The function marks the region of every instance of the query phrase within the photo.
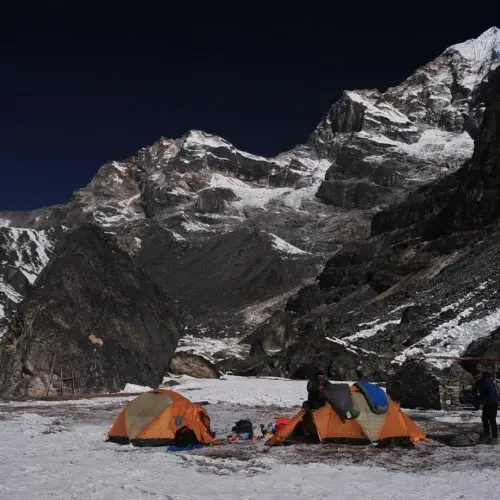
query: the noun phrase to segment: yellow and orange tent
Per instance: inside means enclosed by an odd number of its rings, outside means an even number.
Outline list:
[[[115,420],[108,433],[108,440],[116,443],[125,444],[131,443],[137,446],[156,446],[174,444],[176,433],[182,426],[193,430],[199,443],[206,444],[212,444],[215,440],[210,431],[210,419],[207,412],[201,405],[193,403],[183,396],[175,391],[160,389],[157,389],[144,393],[128,402]]]
[[[265,443],[269,445],[281,445],[286,441],[306,432],[321,442],[341,442],[353,444],[360,444],[378,442],[397,439],[409,439],[412,443],[425,439],[425,435],[421,428],[402,411],[399,405],[388,397],[389,403],[387,412],[382,415],[373,413],[365,397],[356,386],[350,386],[351,394],[354,406],[359,412],[359,416],[355,419],[343,420],[329,403],[318,409],[309,412],[302,410],[284,427]]]

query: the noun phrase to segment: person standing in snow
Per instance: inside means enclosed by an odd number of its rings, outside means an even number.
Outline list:
[[[483,431],[480,437],[479,443],[484,444],[490,444],[494,445],[498,444],[497,426],[496,419],[498,410],[499,396],[493,377],[490,373],[481,371],[476,368],[471,374],[475,380],[473,390],[477,397],[475,403],[477,408],[482,407],[482,417]]]

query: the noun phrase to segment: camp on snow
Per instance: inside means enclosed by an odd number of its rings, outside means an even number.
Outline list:
[[[292,419],[287,419],[265,443],[272,446],[303,440],[325,443],[332,442],[351,444],[362,444],[390,442],[403,443],[414,443],[426,438],[421,428],[406,415],[396,403],[377,386],[361,380],[350,386],[346,384],[337,384],[336,390],[332,391],[325,405],[312,411],[303,409]],[[178,444],[190,433],[194,443],[204,445],[219,444],[210,428],[210,419],[204,407],[189,400],[173,390],[156,389],[145,393],[128,402],[119,414],[108,432],[108,440],[120,444],[132,444],[136,446],[157,446]],[[341,407],[350,408],[355,417],[347,417]],[[346,390],[348,395],[346,403]]]
[[[288,441],[298,440],[304,436],[310,436],[316,441],[323,443],[331,442],[351,444],[362,444],[390,442],[409,443],[414,443],[425,439],[425,435],[421,428],[404,413],[396,402],[392,401],[384,391],[375,385],[361,381],[350,386],[346,384],[351,400],[349,406],[356,411],[356,418],[346,418],[344,412],[339,411],[339,407],[346,405],[344,401],[329,401],[322,407],[313,411],[302,410],[285,426],[265,443],[269,445],[281,445]],[[343,394],[340,390],[332,394]]]
[[[108,433],[108,440],[120,444],[132,444],[136,446],[160,446],[178,443],[180,433],[184,430],[190,430],[197,442],[201,444],[210,444],[216,441],[210,429],[210,419],[207,412],[201,405],[193,403],[179,393],[170,390],[160,389],[154,389],[135,398],[127,403],[114,422]]]

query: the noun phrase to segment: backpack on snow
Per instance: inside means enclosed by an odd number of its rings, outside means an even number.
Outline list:
[[[253,425],[251,421],[247,420],[239,420],[232,429],[232,433],[233,432],[239,435],[239,434],[243,434],[248,433],[250,440],[253,436]]]
[[[195,445],[199,444],[199,442],[194,431],[186,426],[183,426],[177,430],[175,435],[174,442],[175,446],[182,447],[188,446]]]

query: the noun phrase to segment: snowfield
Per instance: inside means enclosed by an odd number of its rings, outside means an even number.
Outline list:
[[[83,499],[263,499],[318,499],[323,498],[416,499],[496,498],[500,482],[498,471],[500,460],[496,449],[486,446],[467,448],[449,448],[429,439],[412,450],[326,445],[303,445],[269,448],[261,441],[210,447],[192,452],[170,453],[164,448],[134,448],[105,442],[106,433],[125,401],[135,396],[125,394],[115,397],[68,401],[48,401],[0,402],[0,436],[2,440],[2,454],[0,458],[0,498],[23,499],[30,498],[58,500]],[[279,416],[293,415],[305,394],[305,382],[276,379],[241,379],[233,376],[225,380],[200,380],[181,377],[176,379],[181,384],[173,387],[192,399],[218,402],[207,406],[217,437],[224,437],[238,418],[249,418],[255,423],[268,422]],[[479,412],[409,412],[427,432],[448,432],[459,429],[478,430]],[[279,403],[295,407],[278,408]]]

